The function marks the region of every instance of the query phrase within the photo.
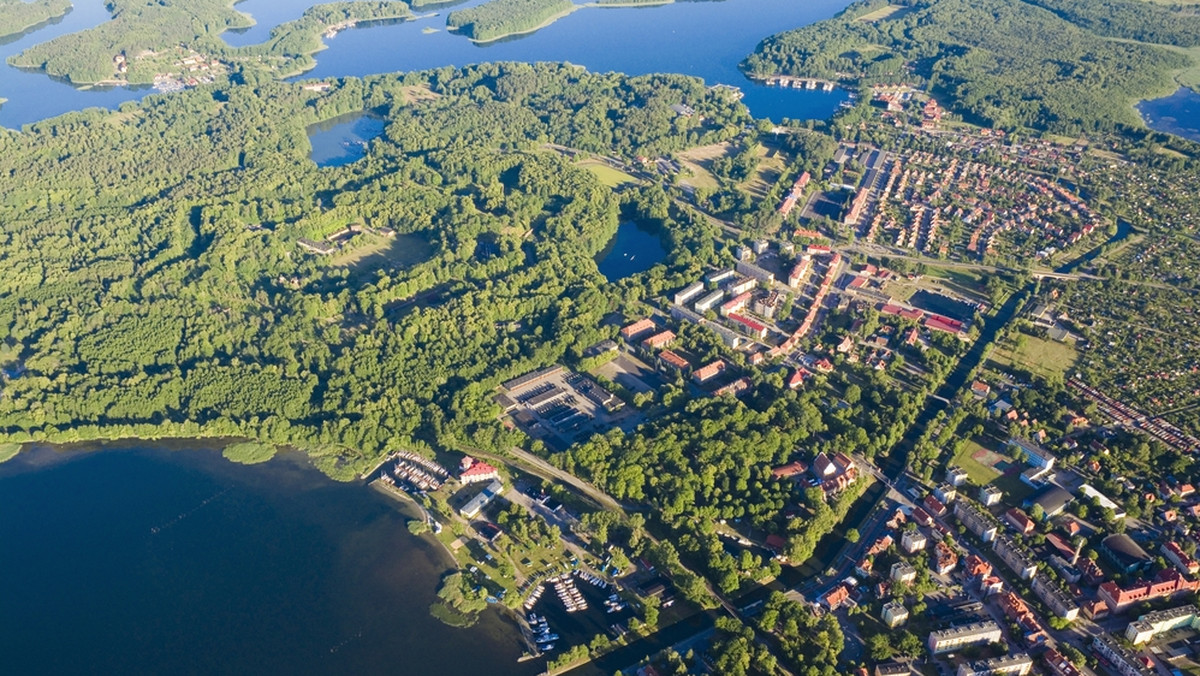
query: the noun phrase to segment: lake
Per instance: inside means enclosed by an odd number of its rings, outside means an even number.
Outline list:
[[[319,167],[328,167],[341,166],[358,160],[366,155],[370,141],[382,134],[386,125],[385,121],[378,117],[364,113],[348,114],[308,127],[308,136],[311,146],[310,157]]]
[[[445,563],[439,546],[408,534],[405,517],[392,499],[362,485],[333,483],[293,454],[253,467],[234,465],[210,449],[163,450],[165,443],[156,450],[115,446],[99,452],[62,454],[44,448],[0,464],[0,662],[6,674],[200,674],[245,673],[338,674],[352,673],[525,675],[540,672],[542,662],[519,663],[519,634],[500,613],[487,612],[473,629],[448,628],[427,614]]]
[[[830,92],[774,88],[755,84],[744,78],[736,66],[761,39],[779,31],[825,19],[845,7],[846,0],[729,0],[705,2],[682,2],[656,7],[584,8],[536,32],[482,45],[445,30],[445,13],[455,8],[481,4],[484,0],[470,0],[461,4],[433,7],[439,14],[414,21],[361,26],[325,41],[329,48],[316,54],[317,67],[300,78],[328,78],[465,65],[489,61],[568,61],[596,71],[617,71],[633,74],[675,72],[698,76],[710,83],[734,84],[744,89],[744,102],[755,116],[773,119],[827,119],[850,94],[842,89]],[[139,99],[154,90],[147,88],[117,88],[82,90],[40,74],[0,64],[0,97],[11,99],[0,107],[0,125],[12,128],[90,106],[114,108],[122,102]],[[103,0],[75,0],[75,7],[63,20],[37,28],[0,46],[0,59],[60,35],[90,28],[110,19]],[[300,16],[315,0],[246,0],[236,6],[254,17],[258,23],[243,33],[225,32],[222,37],[235,47],[264,41],[273,27]]]
[[[1152,129],[1200,142],[1200,95],[1190,88],[1182,87],[1171,96],[1139,103],[1138,109],[1146,123]]]
[[[597,264],[600,271],[609,281],[616,281],[650,269],[665,258],[666,252],[659,234],[633,222],[623,222],[619,227],[615,236],[596,257]]]

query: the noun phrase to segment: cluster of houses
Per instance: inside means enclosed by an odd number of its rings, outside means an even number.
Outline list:
[[[1135,426],[1168,446],[1185,453],[1193,453],[1200,452],[1200,439],[1183,431],[1163,418],[1148,416],[1135,408],[1116,400],[1075,378],[1069,378],[1068,385],[1088,400],[1096,403],[1098,409],[1118,424]]]
[[[924,150],[892,156],[883,170],[882,187],[862,186],[856,193],[842,219],[845,224],[859,229],[859,236],[869,242],[880,241],[929,254],[946,255],[962,242],[948,241],[943,235],[949,222],[958,222],[969,235],[964,248],[979,257],[996,251],[999,235],[1011,231],[1036,239],[1039,249],[1023,253],[1041,258],[1090,236],[1103,222],[1082,199],[1057,183],[1014,167],[1002,167]]]
[[[812,329],[837,276],[842,260],[841,254],[824,245],[808,245],[802,254],[796,257],[795,245],[786,241],[776,243],[777,251],[770,251],[770,242],[757,239],[748,246],[737,247],[735,268],[709,271],[702,281],[695,281],[676,293],[673,298],[672,314],[674,318],[707,327],[715,331],[729,347],[736,349],[745,341],[753,343],[766,342],[774,322],[788,320],[782,314],[788,294],[797,299],[803,298],[818,259],[824,261],[826,268],[797,328],[780,343],[758,354],[760,359],[789,354]],[[707,313],[717,313],[718,320],[706,318]]]

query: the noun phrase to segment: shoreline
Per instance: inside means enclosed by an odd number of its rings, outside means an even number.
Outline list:
[[[472,37],[465,36],[459,28],[453,28],[447,27],[446,31],[462,35],[475,44],[486,44],[510,37],[532,33],[546,27],[584,7],[594,6],[592,5],[575,5],[570,9],[565,10],[547,19],[536,26],[526,29],[511,32],[485,39],[479,39]]]
[[[3,40],[20,36],[39,30],[44,24],[49,24],[66,16],[74,9],[74,5],[70,3],[61,14],[53,15],[26,25],[18,29],[8,33],[0,34],[0,40]]]

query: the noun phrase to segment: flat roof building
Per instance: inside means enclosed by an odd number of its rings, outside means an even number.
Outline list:
[[[692,299],[699,296],[705,290],[705,283],[697,281],[689,285],[674,295],[674,303],[678,305],[682,305],[688,302]]]
[[[503,484],[497,479],[491,482],[484,490],[469,501],[460,509],[460,513],[464,518],[471,519],[475,518],[503,489]]]
[[[1188,605],[1154,612],[1143,615],[1128,625],[1125,634],[1126,638],[1133,644],[1137,645],[1151,641],[1156,635],[1177,629],[1185,628],[1196,629],[1200,624],[1200,612],[1195,605]]]
[[[1026,653],[1018,653],[1014,654],[960,664],[957,671],[957,676],[1023,676],[1031,671],[1033,663],[1032,658]]]
[[[1003,637],[1000,627],[993,621],[984,621],[933,632],[928,635],[927,646],[932,654],[936,655],[958,649],[965,646],[997,642]]]
[[[909,612],[902,601],[893,601],[883,605],[881,614],[883,622],[890,628],[894,628],[905,623],[909,616]]]
[[[1016,453],[1028,464],[1035,467],[1047,469],[1052,469],[1057,459],[1047,450],[1033,441],[1019,437],[1012,437],[1008,442],[1008,446],[1015,449]]]

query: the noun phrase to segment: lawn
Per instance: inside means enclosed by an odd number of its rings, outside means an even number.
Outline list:
[[[976,459],[976,457],[987,457],[991,454],[1004,455],[993,449],[988,448],[973,439],[968,439],[953,461],[953,464],[966,471],[970,480],[976,485],[983,486],[991,483],[1002,475],[1001,471],[993,467],[990,463],[986,464]]]
[[[857,17],[856,21],[866,23],[874,23],[889,18],[898,18],[897,14],[910,8],[899,5],[890,4],[886,6],[861,16]]]
[[[596,160],[586,160],[579,163],[579,166],[583,167],[592,172],[598,179],[603,184],[611,188],[616,188],[628,184],[636,184],[638,181],[635,177],[621,170],[614,168],[607,164]]]
[[[1025,368],[1034,373],[1043,377],[1055,377],[1064,378],[1078,360],[1078,352],[1072,344],[1021,334],[1019,346],[1010,341],[1005,341],[997,347],[991,356],[992,360],[1004,366]]]

